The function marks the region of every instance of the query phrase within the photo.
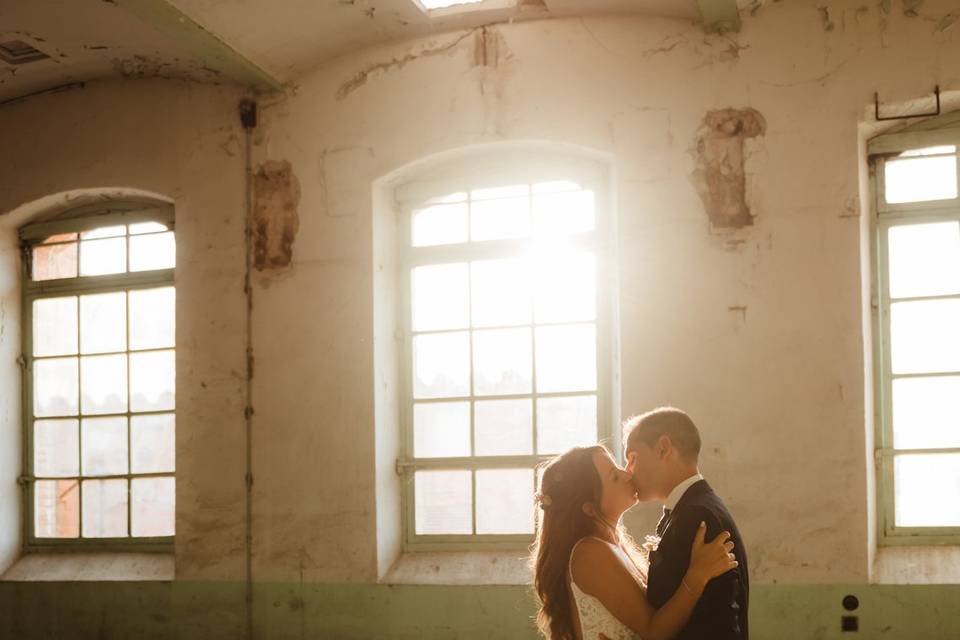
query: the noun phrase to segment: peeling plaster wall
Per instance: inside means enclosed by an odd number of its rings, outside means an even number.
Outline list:
[[[266,106],[254,156],[290,161],[301,176],[303,216],[290,275],[258,294],[259,357],[257,417],[274,435],[258,444],[258,465],[287,460],[281,472],[258,479],[257,514],[273,514],[257,544],[257,573],[277,579],[364,580],[376,579],[373,356],[373,211],[367,194],[376,179],[425,156],[477,143],[522,139],[572,143],[616,157],[620,269],[623,415],[668,402],[688,408],[705,432],[704,471],[728,500],[749,543],[754,580],[759,583],[823,583],[868,580],[867,458],[858,199],[858,121],[868,117],[874,90],[891,102],[927,95],[938,81],[945,89],[957,84],[957,72],[946,63],[960,54],[960,32],[936,26],[955,7],[949,2],[925,2],[917,18],[854,2],[830,2],[831,29],[825,29],[817,2],[769,3],[747,15],[739,35],[707,36],[694,24],[666,19],[602,17],[495,26],[371,49],[340,58],[302,80],[294,98]],[[690,175],[695,171],[698,134],[707,113],[725,109],[754,109],[766,122],[765,134],[742,139],[743,191],[753,224],[714,229]],[[337,189],[355,196],[335,214],[329,203],[330,181],[306,178],[324,175],[328,149],[361,149],[338,174]],[[647,506],[629,518],[636,534],[653,525],[655,509]],[[316,565],[303,567],[301,544]],[[319,357],[307,357],[302,346],[311,344]],[[296,308],[299,313],[279,316],[275,310]]]
[[[530,139],[578,146],[614,157],[623,416],[668,402],[688,409],[704,431],[703,469],[737,516],[767,608],[751,607],[770,631],[784,612],[821,612],[823,600],[807,586],[796,610],[774,585],[864,584],[869,574],[868,391],[864,360],[859,123],[871,117],[873,91],[896,103],[927,95],[937,82],[946,90],[957,88],[960,31],[946,23],[953,3],[938,0],[916,5],[917,17],[847,1],[829,3],[829,29],[814,1],[759,4],[738,35],[706,36],[698,26],[682,21],[621,16],[520,23],[436,36],[347,55],[315,71],[289,98],[262,98],[261,126],[254,133],[254,166],[288,166],[299,183],[299,200],[290,181],[268,205],[283,268],[260,271],[254,281],[253,535],[257,625],[278,621],[290,638],[331,601],[343,606],[337,637],[375,637],[365,608],[374,594],[396,605],[393,588],[373,586],[397,551],[398,504],[390,496],[398,484],[388,467],[399,444],[388,415],[398,402],[390,332],[395,319],[375,311],[391,304],[388,242],[393,223],[375,181],[426,156],[482,143]],[[244,417],[244,170],[236,91],[170,81],[129,79],[1,108],[0,213],[50,194],[90,187],[130,187],[169,197],[176,207],[178,251],[178,479],[176,580],[172,593],[160,589],[150,610],[175,610],[182,637],[239,637],[243,622]],[[753,224],[727,229],[713,225],[695,184],[698,138],[707,113],[753,109],[767,122],[764,134],[742,139],[743,197]],[[443,610],[459,621],[477,597],[492,608],[462,637],[490,637],[499,614],[489,593],[465,588],[443,601]],[[658,508],[646,506],[628,517],[637,535],[654,526]],[[406,616],[417,637],[444,637],[449,628],[422,632],[423,619]],[[288,228],[296,237],[288,262],[282,241]],[[82,597],[54,588],[46,601]],[[107,609],[112,599],[93,589],[91,598]],[[28,602],[30,587],[3,587]],[[0,557],[16,544],[0,532]],[[397,590],[419,603],[424,590]],[[529,629],[525,608],[512,623]]]
[[[76,189],[106,188],[148,191],[170,200],[175,207],[177,240],[177,524],[176,571],[179,579],[236,580],[243,579],[244,369],[244,165],[235,143],[241,133],[236,110],[240,95],[235,90],[160,80],[89,84],[86,89],[5,106],[0,111],[0,138],[4,151],[0,161],[0,221],[6,228],[11,212],[54,194],[69,194],[56,200],[69,204]],[[4,380],[8,380],[9,354],[5,340],[0,344]],[[19,316],[5,319],[3,332],[18,334]],[[3,254],[1,282],[6,286],[10,259]],[[7,509],[7,465],[3,464],[3,509]],[[6,436],[8,406],[4,400],[0,428]],[[2,452],[13,450],[6,439],[0,445]]]

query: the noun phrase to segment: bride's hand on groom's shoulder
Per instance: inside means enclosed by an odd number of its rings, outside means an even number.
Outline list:
[[[701,522],[695,535],[692,548],[688,576],[698,582],[698,587],[705,587],[707,582],[716,577],[720,576],[737,567],[738,563],[733,553],[734,543],[730,540],[731,534],[727,531],[721,531],[710,543],[704,542],[707,528],[705,522]]]

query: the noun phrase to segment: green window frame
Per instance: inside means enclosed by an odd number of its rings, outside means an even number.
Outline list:
[[[153,411],[133,411],[130,402],[130,367],[126,366],[127,386],[126,411],[85,415],[79,403],[76,415],[58,415],[47,420],[76,419],[77,474],[42,476],[35,475],[34,451],[34,372],[37,360],[44,358],[76,358],[78,376],[83,355],[78,341],[75,355],[33,357],[33,313],[35,301],[76,295],[79,333],[80,296],[173,287],[175,267],[100,275],[80,275],[79,263],[83,233],[98,229],[146,223],[157,223],[167,228],[153,232],[129,233],[126,227],[122,236],[126,242],[126,270],[130,264],[130,238],[142,238],[170,231],[175,232],[173,206],[154,203],[116,201],[74,208],[48,219],[26,225],[19,230],[21,251],[22,347],[20,362],[22,373],[23,472],[20,478],[24,501],[23,536],[25,551],[82,549],[103,550],[172,551],[174,536],[132,536],[133,481],[144,478],[176,478],[175,471],[132,473],[131,418],[155,415],[176,415],[176,408]],[[82,420],[91,417],[100,418],[126,416],[127,458],[126,473],[84,475],[82,464]],[[126,537],[84,537],[82,492],[84,480],[126,480]],[[77,537],[46,537],[37,535],[35,524],[36,483],[51,480],[76,483],[77,499]],[[34,249],[44,243],[45,239],[62,234],[77,234],[76,239],[63,243],[77,242],[77,276],[34,281],[32,272]],[[176,343],[171,347],[131,349],[128,337],[126,347],[115,354],[134,354],[176,350]],[[124,299],[128,336],[130,324],[130,308]]]
[[[412,222],[413,212],[448,194],[520,184],[531,185],[540,181],[571,181],[594,193],[595,227],[593,231],[577,234],[571,238],[571,248],[593,252],[595,262],[596,315],[593,321],[596,333],[596,390],[596,405],[597,439],[608,443],[619,456],[619,441],[614,437],[616,421],[613,360],[616,349],[612,313],[616,286],[613,229],[607,210],[608,176],[603,166],[595,161],[565,159],[539,162],[534,170],[530,165],[506,162],[483,163],[453,170],[457,175],[431,176],[427,179],[405,184],[396,190],[400,242],[399,315],[403,343],[400,378],[401,382],[401,455],[396,464],[402,480],[403,547],[409,551],[509,549],[525,549],[533,540],[533,533],[477,533],[477,473],[490,469],[533,469],[556,454],[537,454],[537,398],[586,395],[582,391],[547,393],[538,392],[536,384],[536,356],[532,355],[533,381],[530,393],[491,395],[475,393],[473,335],[478,328],[469,320],[465,328],[453,330],[468,333],[470,348],[470,380],[467,396],[415,400],[413,390],[413,340],[418,333],[412,328],[412,272],[416,267],[516,257],[528,249],[532,239],[491,240],[450,245],[412,247]],[[416,528],[416,503],[415,476],[417,472],[433,470],[470,471],[473,534],[418,534]],[[532,453],[520,455],[475,455],[475,401],[528,398],[532,401]],[[470,456],[417,458],[414,449],[414,404],[432,402],[458,401],[470,403]],[[531,336],[539,325],[532,316],[529,324],[509,326],[531,329]],[[530,502],[532,509],[534,485],[530,485]],[[482,330],[500,327],[478,327]],[[534,470],[534,483],[539,478]]]
[[[947,196],[937,200],[906,202],[887,202],[887,161],[913,156],[923,149],[926,158],[955,158],[957,169],[953,178],[960,189],[960,159],[956,156],[960,145],[960,113],[951,113],[896,132],[875,137],[867,143],[874,216],[873,235],[874,272],[872,302],[874,328],[875,458],[877,477],[877,537],[879,545],[960,545],[960,526],[910,526],[897,524],[897,461],[905,456],[934,456],[960,453],[960,446],[899,446],[895,440],[894,409],[894,386],[899,380],[941,378],[960,375],[960,371],[946,371],[941,368],[923,371],[895,372],[893,368],[891,320],[893,307],[899,303],[928,302],[960,299],[960,291],[945,294],[897,296],[891,292],[890,231],[912,226],[940,223],[960,223],[960,198]],[[940,147],[938,152],[929,151]]]

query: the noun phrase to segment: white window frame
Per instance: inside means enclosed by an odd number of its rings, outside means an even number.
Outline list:
[[[890,311],[891,301],[887,279],[889,266],[888,255],[888,230],[896,226],[952,221],[960,221],[960,197],[949,200],[907,203],[888,203],[885,199],[885,161],[898,156],[905,151],[949,145],[960,147],[960,112],[954,112],[922,122],[899,132],[881,135],[870,140],[867,145],[874,216],[872,223],[873,231],[874,268],[872,292],[875,408],[875,461],[877,473],[877,543],[882,546],[911,545],[960,545],[960,527],[905,527],[896,525],[895,484],[895,457],[901,453],[917,454],[960,453],[960,448],[910,449],[894,449],[893,430],[892,385],[894,377],[891,364]],[[960,295],[922,297],[922,299],[960,299]],[[940,372],[929,375],[944,376],[955,372]],[[960,188],[960,159],[958,159],[958,184]]]
[[[97,276],[81,276],[60,280],[32,281],[32,248],[51,235],[86,231],[98,228],[157,221],[175,232],[173,206],[119,201],[78,207],[64,212],[51,219],[25,225],[19,229],[22,258],[21,288],[22,300],[22,351],[20,359],[22,370],[23,473],[19,479],[23,494],[23,538],[25,551],[78,550],[119,551],[126,550],[171,552],[175,536],[92,538],[82,538],[82,494],[78,495],[81,536],[75,538],[52,538],[35,536],[34,487],[36,479],[33,466],[33,388],[32,309],[34,300],[51,297],[174,286],[175,268]],[[173,476],[176,480],[176,473],[134,474],[128,469],[128,473],[106,478],[125,477]],[[128,496],[127,524],[129,529],[131,504]],[[131,454],[128,445],[128,459]]]
[[[525,549],[532,541],[533,534],[417,535],[415,527],[415,495],[413,477],[416,470],[437,469],[475,470],[494,468],[533,468],[554,455],[482,456],[418,459],[414,457],[413,430],[412,348],[411,271],[416,266],[520,255],[531,240],[505,240],[414,248],[411,244],[411,221],[413,211],[431,199],[447,194],[484,188],[552,180],[571,180],[594,192],[596,228],[593,232],[578,234],[570,246],[589,249],[595,254],[597,314],[594,322],[597,338],[597,431],[599,441],[607,443],[619,456],[619,439],[615,437],[619,416],[615,408],[615,355],[618,349],[613,319],[617,283],[615,240],[610,204],[608,174],[602,163],[592,159],[559,159],[540,155],[535,162],[499,159],[456,163],[454,169],[403,184],[394,191],[399,216],[400,268],[399,324],[403,338],[400,375],[401,403],[400,421],[401,437],[401,456],[396,463],[402,478],[403,547],[408,551],[507,549]],[[528,396],[534,399],[533,448],[536,452],[536,394],[535,387]],[[474,498],[473,515],[476,526],[476,479],[474,475],[473,484]],[[491,400],[499,396],[470,396],[469,400]],[[568,394],[547,394],[551,396],[580,395],[584,392],[572,392]],[[473,445],[473,414],[471,410],[471,449]]]

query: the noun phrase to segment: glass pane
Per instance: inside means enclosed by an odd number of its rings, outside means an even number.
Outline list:
[[[132,536],[139,537],[168,536],[174,535],[175,513],[175,480],[171,477],[161,477],[159,478],[140,478],[132,480],[131,526]]]
[[[889,289],[891,298],[952,294],[960,292],[960,222],[947,222],[943,223],[908,225],[889,228],[889,262],[890,278]]]
[[[131,411],[155,411],[172,410],[175,406],[175,351],[162,351],[130,354],[130,393]]]
[[[534,473],[532,469],[491,469],[476,471],[477,493],[477,534],[514,534],[533,533],[533,511]]]
[[[142,223],[137,223],[128,225],[130,235],[136,235],[150,233],[164,232],[168,230],[168,227],[164,224],[156,222],[146,222]]]
[[[523,393],[529,393],[532,388],[532,355],[531,332],[528,328],[475,331],[473,335],[474,395],[501,395]]]
[[[581,190],[581,186],[577,183],[572,181],[561,180],[559,181],[550,181],[535,183],[532,186],[532,193],[536,195],[539,194],[547,194],[563,192],[577,191]]]
[[[173,232],[130,237],[130,271],[135,272],[160,269],[175,268],[176,254],[175,236]]]
[[[121,226],[102,227],[97,229],[82,232],[80,236],[82,240],[91,239],[95,239],[110,238],[124,235],[126,231],[124,226],[120,225]]]
[[[942,156],[940,157],[916,157],[908,159],[887,160],[885,164],[885,198],[888,203],[918,202],[957,198],[956,169],[956,156]]]
[[[175,414],[152,414],[131,417],[131,472],[137,473],[173,472],[175,468]]]
[[[102,356],[90,356],[81,358],[81,403],[82,413],[86,415],[127,412],[127,356],[123,354]]]
[[[472,534],[472,483],[470,471],[445,471],[417,471],[414,476],[415,488],[415,530],[418,535],[441,534]]]
[[[532,453],[532,400],[528,399],[512,400],[479,401],[475,403],[475,455],[523,455]]]
[[[893,431],[895,448],[935,448],[960,447],[960,377],[938,377],[934,378],[906,378],[893,380]]]
[[[470,425],[469,403],[436,403],[414,404],[414,457],[453,457],[470,455]]]
[[[105,418],[82,419],[81,428],[82,454],[82,471],[84,476],[118,475],[128,473],[127,417],[109,417]]]
[[[536,328],[536,353],[537,391],[542,392],[582,391],[596,389],[596,338],[594,324],[542,327]]]
[[[574,251],[560,251],[556,252],[543,252],[535,258],[536,323],[565,322],[592,320],[596,317],[595,262],[593,253]]]
[[[80,276],[92,276],[126,272],[126,238],[120,237],[98,240],[82,241],[80,249]]]
[[[523,197],[476,201],[472,202],[470,211],[471,241],[479,241],[527,237],[531,234],[530,201],[527,195]]]
[[[468,268],[466,263],[421,266],[412,270],[412,299],[413,327],[415,331],[421,331],[463,328],[467,326],[469,321],[469,293]]]
[[[77,354],[77,299],[74,295],[70,297],[38,299],[33,302],[33,356],[41,356]]]
[[[465,396],[469,394],[470,359],[468,335],[465,331],[456,333],[434,334],[415,336],[413,340],[414,382],[414,397],[420,398]]]
[[[504,326],[530,323],[532,304],[530,286],[529,261],[522,259],[500,259],[471,262],[471,309],[473,326]]]
[[[34,281],[41,281],[65,278],[73,278],[77,276],[78,261],[78,251],[76,242],[46,246],[38,246],[33,249],[32,256],[32,277]]]
[[[573,397],[541,398],[537,402],[537,441],[539,454],[557,454],[575,446],[585,446],[597,443],[597,409],[595,396],[575,396]]]
[[[935,454],[923,455],[899,455],[895,459],[895,520],[898,527],[960,527],[960,454]]]
[[[115,292],[113,293],[81,296],[80,340],[82,353],[98,353],[124,351],[127,346],[126,292]]]
[[[895,303],[891,305],[891,348],[893,373],[927,373],[960,371],[960,300],[932,300]]]
[[[590,191],[580,191],[571,193],[559,193],[535,195],[533,199],[534,230],[537,235],[564,235],[592,231],[595,227],[595,210],[594,193]]]
[[[175,346],[175,287],[165,287],[155,289],[135,290],[129,292],[130,317],[130,350],[170,347]]]
[[[34,361],[33,366],[34,398],[34,416],[65,416],[78,414],[78,364],[76,356],[69,358],[43,359]]]
[[[66,477],[79,475],[79,445],[78,422],[75,418],[64,420],[35,420],[34,425],[34,475],[41,477]]]
[[[471,190],[470,197],[474,200],[484,200],[506,198],[525,196],[530,193],[529,185],[525,184],[519,184],[515,185],[509,185]]]
[[[64,233],[62,234],[57,234],[49,236],[42,241],[43,244],[61,243],[64,242],[75,241],[79,238],[77,233]]]
[[[461,243],[468,242],[468,208],[466,203],[430,206],[413,212],[412,225],[412,243],[414,247]]]
[[[40,480],[34,483],[34,525],[35,535],[40,538],[77,538],[79,534],[79,484],[77,480],[56,480],[48,481]]]
[[[83,537],[87,538],[108,537],[127,537],[127,503],[128,499],[127,480],[123,479],[111,479],[109,480],[83,480],[82,493]]]

